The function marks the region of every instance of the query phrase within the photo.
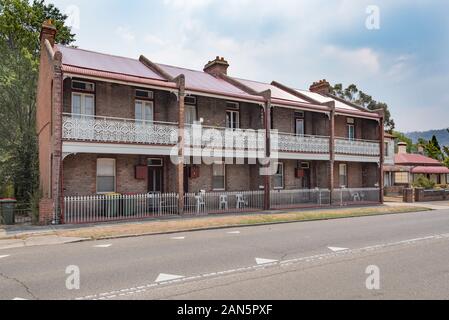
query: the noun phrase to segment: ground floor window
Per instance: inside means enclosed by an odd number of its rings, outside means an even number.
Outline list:
[[[277,163],[276,165],[277,167],[275,175],[273,177],[273,187],[276,189],[283,189],[284,187],[284,164],[282,163]]]
[[[347,172],[348,174],[347,165],[348,164],[340,164],[339,167],[339,186],[343,188],[348,187]]]
[[[395,175],[395,183],[398,184],[408,184],[409,182],[409,173],[407,172],[396,172]]]
[[[226,172],[225,165],[223,164],[214,164],[213,167],[213,177],[212,186],[215,191],[225,190],[225,178]]]
[[[99,158],[97,161],[97,193],[112,193],[116,191],[116,160],[114,159]]]

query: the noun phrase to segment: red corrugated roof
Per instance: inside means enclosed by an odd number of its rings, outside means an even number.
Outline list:
[[[401,165],[402,164],[409,164],[414,165],[412,164],[419,165],[440,165],[442,164],[438,161],[434,159],[418,154],[399,154],[395,155],[395,164]]]
[[[169,82],[152,79],[136,77],[118,73],[107,72],[76,67],[63,65],[63,72],[70,73],[83,76],[96,77],[103,79],[107,79],[133,83],[140,84],[156,86],[176,89],[176,84],[172,82]]]
[[[116,56],[94,52],[81,49],[68,47],[60,45],[57,45],[57,50],[61,52],[63,60],[62,61],[63,65],[114,73],[138,77],[141,78],[153,79],[163,81],[167,81],[163,77],[145,66],[145,65],[138,60],[129,58]]]
[[[205,72],[201,71],[193,70],[172,66],[161,64],[157,65],[170,75],[170,76],[175,77],[179,76],[180,74],[184,74],[186,82],[186,88],[193,91],[198,91],[210,93],[222,94],[229,95],[237,97],[245,98],[253,100],[256,96],[251,95],[222,79],[213,76]]]
[[[442,166],[419,166],[412,169],[411,172],[415,174],[449,174],[449,168]]]

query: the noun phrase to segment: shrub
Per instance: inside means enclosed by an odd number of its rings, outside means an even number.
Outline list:
[[[426,189],[434,189],[436,184],[435,182],[423,176],[420,176],[413,185],[416,187],[418,187]]]

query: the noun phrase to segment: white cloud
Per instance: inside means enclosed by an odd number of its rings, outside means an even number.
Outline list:
[[[134,41],[136,37],[134,33],[131,31],[129,27],[123,26],[119,26],[118,28],[117,26],[116,32],[117,36],[118,36],[123,40],[127,42],[132,42]]]
[[[364,71],[374,74],[379,73],[381,65],[380,67],[379,55],[370,48],[349,49],[333,46],[326,46],[323,51],[323,55],[328,59],[335,60],[335,63],[348,70],[357,70],[357,68],[363,68]]]

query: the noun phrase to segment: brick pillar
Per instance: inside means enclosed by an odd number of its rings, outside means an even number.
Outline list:
[[[266,161],[265,165],[266,165],[268,169],[264,178],[264,210],[270,210],[271,206],[270,200],[271,188],[271,175],[267,174],[272,171],[271,170],[271,126],[272,128],[271,121],[271,112],[272,108],[271,103],[271,93],[269,97],[268,96],[264,108],[265,114],[264,119],[264,123],[266,135],[266,139],[265,150]]]
[[[384,203],[384,172],[383,167],[384,169],[385,153],[385,147],[384,126],[384,117],[382,112],[382,117],[379,122],[380,153],[379,172],[379,181],[380,195],[379,199],[382,204]]]
[[[63,199],[62,180],[63,165],[62,160],[62,124],[63,102],[63,85],[62,62],[62,55],[60,52],[56,52],[54,59],[53,91],[53,109],[52,111],[54,116],[53,137],[53,148],[52,189],[54,205],[52,220],[57,223],[64,223],[62,208]]]
[[[178,202],[178,211],[181,216],[184,212],[184,142],[185,134],[184,136],[185,122],[185,75],[181,75],[175,80],[177,81],[179,90],[178,95],[178,124],[179,136],[178,153],[177,176],[177,188],[179,197]]]
[[[329,105],[331,107],[329,123],[329,153],[330,157],[329,166],[329,175],[328,182],[329,180],[330,200],[330,205],[333,205],[334,184],[335,156],[335,102],[332,101]]]

